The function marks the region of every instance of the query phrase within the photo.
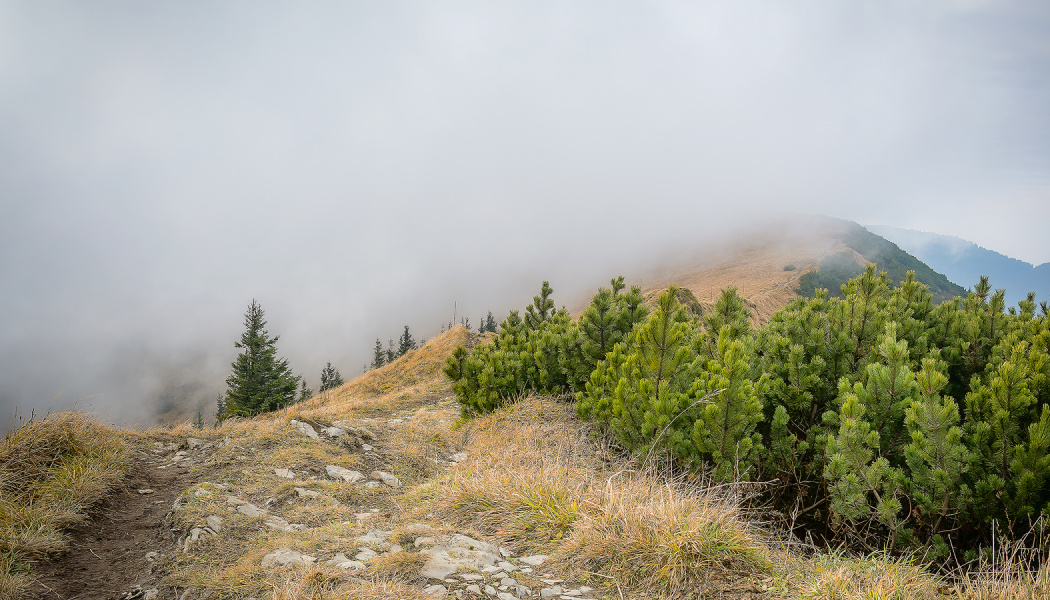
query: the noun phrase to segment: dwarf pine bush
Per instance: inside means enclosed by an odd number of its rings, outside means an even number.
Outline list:
[[[790,303],[761,328],[752,327],[748,307],[731,287],[702,316],[684,306],[674,286],[660,296],[649,315],[636,287],[626,294],[621,279],[599,292],[577,323],[553,307],[546,284],[523,320],[512,312],[491,345],[457,352],[446,366],[466,414],[490,411],[528,392],[574,394],[578,415],[593,422],[617,444],[640,457],[669,456],[676,468],[706,472],[719,481],[747,479],[776,482],[767,497],[828,539],[853,543],[863,548],[925,549],[932,558],[989,545],[996,530],[1020,539],[1050,511],[1050,306],[1031,295],[1012,309],[1005,308],[1004,293],[982,278],[968,295],[935,305],[929,290],[910,273],[895,286],[871,264],[832,297],[825,289]]]

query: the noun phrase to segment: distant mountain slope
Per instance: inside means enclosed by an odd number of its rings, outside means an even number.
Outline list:
[[[760,227],[738,235],[730,242],[722,241],[715,247],[698,248],[693,254],[681,255],[676,266],[666,265],[660,274],[649,273],[644,279],[643,292],[653,299],[672,282],[690,291],[703,311],[711,307],[725,287],[736,286],[751,310],[755,324],[766,323],[773,313],[799,296],[799,289],[811,295],[814,287],[826,287],[835,295],[845,280],[860,272],[868,262],[876,262],[881,270],[888,271],[893,285],[904,279],[907,270],[915,270],[919,281],[928,285],[938,301],[965,294],[965,290],[951,282],[944,276],[890,242],[849,221],[823,216],[799,216],[779,220],[775,226]]]
[[[800,278],[799,293],[811,297],[815,288],[827,288],[833,297],[841,294],[841,285],[847,280],[861,273],[866,263],[876,263],[880,271],[886,271],[892,286],[906,279],[907,271],[915,271],[916,280],[928,285],[935,301],[940,302],[965,294],[965,289],[956,284],[921,260],[903,250],[897,245],[857,224],[850,222],[839,238],[849,251],[842,251],[821,261],[819,271],[807,273]]]
[[[972,242],[956,237],[885,226],[868,226],[869,230],[890,240],[932,267],[948,276],[950,280],[969,289],[978,282],[981,275],[989,275],[993,289],[1005,288],[1007,304],[1012,305],[1025,298],[1028,292],[1035,292],[1038,300],[1050,300],[1050,263],[1044,263],[1038,266],[983,248]]]

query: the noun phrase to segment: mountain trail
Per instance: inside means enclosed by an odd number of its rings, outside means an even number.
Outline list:
[[[91,520],[73,530],[69,552],[39,566],[39,576],[27,597],[35,600],[126,599],[144,597],[147,590],[157,586],[165,574],[154,569],[157,559],[171,551],[173,540],[168,520],[172,506],[181,495],[200,475],[192,470],[211,449],[201,440],[190,438],[167,446],[158,441],[151,455],[138,450],[135,465],[128,471],[122,488],[93,510]]]

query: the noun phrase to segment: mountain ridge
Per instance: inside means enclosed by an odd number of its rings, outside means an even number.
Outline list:
[[[1012,305],[1024,299],[1028,292],[1035,292],[1038,299],[1050,299],[1050,261],[1036,265],[981,246],[963,238],[936,233],[880,225],[868,226],[869,230],[894,242],[945,275],[955,283],[969,289],[984,275],[989,276],[993,289],[1006,289],[1007,304]]]

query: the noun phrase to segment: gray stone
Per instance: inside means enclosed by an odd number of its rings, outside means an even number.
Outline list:
[[[454,454],[450,456],[450,461],[458,463],[464,460],[468,457],[468,452],[460,452]]]
[[[409,532],[413,532],[417,533],[428,532],[432,531],[432,527],[426,524],[418,523],[414,523],[409,525],[404,529]]]
[[[214,515],[210,515],[205,519],[208,525],[213,531],[217,533],[221,532],[222,528],[223,520],[218,516]]]
[[[295,479],[295,474],[292,470],[284,468],[275,468],[274,471],[277,476],[282,478],[291,479]]]
[[[259,508],[253,504],[249,503],[245,503],[237,506],[237,511],[247,516],[252,517],[257,517],[266,515],[267,513]]]
[[[299,431],[303,434],[315,440],[320,440],[319,436],[312,426],[307,423],[295,420],[291,420],[290,423],[292,425]]]
[[[365,534],[356,538],[355,541],[364,544],[373,545],[382,548],[388,547],[387,539],[391,532],[372,529]]]
[[[508,587],[517,585],[517,581],[509,577],[505,577],[500,580],[500,586],[508,586]]]
[[[323,430],[326,435],[334,438],[343,436],[347,433],[344,429],[337,427],[328,427]]]
[[[350,470],[343,467],[332,465],[328,465],[326,468],[326,473],[331,477],[336,479],[340,478],[349,483],[354,483],[366,478],[363,474],[357,471]]]
[[[338,568],[354,571],[364,571],[367,567],[363,562],[349,559],[343,553],[339,553],[325,563]]]
[[[424,587],[422,591],[424,594],[430,597],[439,598],[446,596],[448,592],[447,588],[443,585],[429,585]]]
[[[316,560],[316,558],[298,552],[286,547],[282,547],[264,556],[261,562],[261,566],[266,567],[296,565],[300,564],[305,565],[313,564]]]
[[[520,598],[524,598],[532,596],[532,591],[529,587],[522,585],[517,585],[514,590],[515,594]]]
[[[287,532],[300,531],[305,529],[305,525],[299,524],[290,524],[284,519],[280,517],[271,515],[265,520],[265,524],[270,527],[278,530]]]
[[[370,481],[366,483],[365,482],[364,487],[368,489],[376,489],[382,487],[383,483],[376,481]]]
[[[561,596],[562,590],[561,586],[555,586],[551,588],[545,588],[541,589],[540,594],[541,599],[547,599]]]
[[[322,495],[318,492],[299,487],[295,487],[294,490],[299,498],[317,498]]]
[[[514,571],[518,569],[518,567],[509,562],[503,561],[498,562],[498,566],[509,573]]]
[[[427,561],[420,572],[421,576],[432,579],[443,579],[456,572],[461,568],[478,568],[495,564],[498,559],[498,549],[492,545],[460,534],[456,534],[451,536],[442,543],[420,552],[427,556]]]
[[[203,446],[205,442],[200,439],[191,437],[187,439],[187,446],[191,449]]]
[[[519,558],[520,562],[528,565],[535,566],[540,566],[550,558],[546,555],[535,555]]]
[[[355,556],[356,560],[363,562],[367,562],[376,557],[378,553],[370,549],[366,548],[359,551]]]
[[[465,587],[466,590],[473,593],[477,595],[481,595],[482,591],[480,587],[476,584],[472,584]]]
[[[486,585],[486,586],[484,590],[487,595],[494,596],[497,594],[497,590],[494,587],[490,585]]]
[[[385,484],[393,488],[401,488],[401,481],[395,476],[389,473],[382,471],[374,471],[370,474],[373,479],[380,480]]]
[[[496,597],[500,600],[518,600],[517,596],[511,593],[503,592],[499,592]]]
[[[484,576],[476,574],[464,573],[466,574],[457,574],[457,576],[466,581],[484,581]]]

